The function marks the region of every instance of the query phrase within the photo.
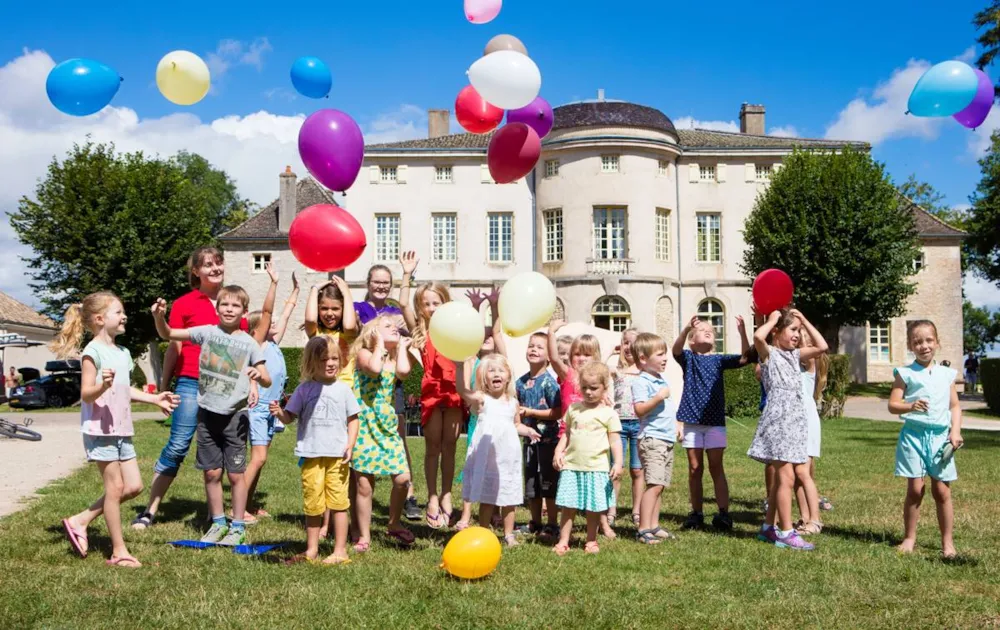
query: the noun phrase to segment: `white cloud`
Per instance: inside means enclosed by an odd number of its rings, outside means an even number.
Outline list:
[[[967,147],[970,154],[977,159],[982,157],[989,149],[992,143],[991,138],[992,133],[1000,127],[1000,106],[994,105],[983,124],[971,133],[967,142]]]
[[[789,125],[773,127],[769,130],[769,135],[777,137],[797,138],[801,137],[796,127]]]
[[[255,67],[259,71],[263,68],[263,55],[273,50],[267,37],[260,37],[248,43],[233,39],[224,39],[219,42],[215,51],[206,54],[206,62],[211,72],[213,81],[219,80],[235,65],[246,65]]]
[[[29,304],[35,303],[27,286],[25,267],[16,257],[28,254],[7,223],[6,213],[15,210],[21,196],[33,197],[36,184],[53,158],[62,159],[74,143],[85,142],[88,136],[95,142],[114,142],[119,152],[143,151],[147,155],[171,156],[181,150],[198,153],[233,177],[241,195],[262,205],[271,202],[278,194],[277,175],[289,164],[301,177],[307,174],[298,156],[297,137],[304,115],[278,115],[263,110],[246,116],[227,116],[206,122],[191,114],[180,113],[158,118],[144,118],[128,107],[108,107],[96,115],[80,118],[61,114],[48,103],[44,88],[45,79],[54,62],[44,51],[27,51],[0,68],[0,169],[4,183],[0,188],[0,251],[4,252],[4,261],[0,268],[0,289]],[[370,121],[356,115],[368,143],[385,142],[422,137],[426,134],[426,113],[414,105],[403,105],[399,110],[379,115]]]
[[[966,273],[963,280],[963,289],[965,298],[969,300],[974,306],[980,307],[984,306],[993,310],[1000,309],[1000,287],[970,273]]]
[[[732,120],[728,121],[708,121],[698,120],[690,116],[684,116],[673,120],[674,124],[677,129],[702,129],[737,133],[741,130],[738,122]]]
[[[956,57],[957,60],[970,64],[976,59],[976,45],[970,46],[961,54]]]

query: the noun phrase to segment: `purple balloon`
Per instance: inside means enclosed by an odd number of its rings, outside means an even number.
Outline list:
[[[306,168],[313,177],[330,190],[344,192],[353,184],[360,170],[364,155],[364,140],[361,130],[355,121],[347,114],[341,111],[332,109],[321,109],[309,116],[300,129],[298,140],[300,156]]]
[[[535,130],[539,138],[544,138],[552,129],[554,122],[554,115],[551,105],[542,97],[538,96],[528,105],[518,109],[507,111],[507,124],[518,123],[523,123]]]
[[[961,111],[953,115],[954,119],[967,128],[974,129],[978,127],[984,122],[990,111],[994,101],[994,86],[988,75],[980,69],[975,69],[979,81],[976,95],[971,103]]]

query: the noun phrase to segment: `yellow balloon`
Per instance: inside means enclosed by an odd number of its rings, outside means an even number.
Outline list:
[[[496,535],[486,528],[475,526],[461,531],[454,535],[445,547],[440,567],[446,570],[453,576],[464,579],[477,579],[487,576],[495,570],[501,558],[501,545]]]
[[[430,338],[434,346],[440,354],[454,361],[462,361],[476,355],[482,346],[485,335],[484,331],[485,327],[482,316],[470,304],[457,302],[448,302],[439,307],[431,318],[429,329]]]
[[[168,53],[160,61],[156,70],[156,83],[163,96],[173,103],[180,105],[192,105],[203,99],[208,92],[210,85],[210,72],[206,63],[199,57],[193,53],[186,51],[181,50]]]
[[[499,300],[499,314],[504,330],[513,337],[524,336],[547,324],[556,308],[556,291],[550,280],[539,272],[524,272],[513,277],[501,289]]]

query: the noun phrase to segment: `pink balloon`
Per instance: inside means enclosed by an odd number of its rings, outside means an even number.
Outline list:
[[[465,14],[469,22],[476,24],[485,24],[496,18],[500,11],[502,6],[502,0],[464,0],[464,6]]]
[[[311,175],[328,189],[339,192],[346,191],[354,182],[362,165],[364,153],[364,141],[362,132],[356,122],[347,114],[341,111],[332,109],[321,109],[309,116],[304,122],[299,132],[298,145],[301,159]]]
[[[489,145],[487,155],[488,167],[491,175],[496,182],[502,184],[516,181],[531,172],[540,157],[541,149],[541,141],[534,129],[522,123],[514,123],[506,125],[493,135]]]
[[[972,102],[963,110],[953,115],[954,119],[967,128],[974,129],[978,127],[984,122],[992,107],[994,100],[994,86],[988,75],[980,69],[975,69],[979,81],[976,94]]]
[[[516,123],[522,123],[527,125],[534,129],[539,138],[544,138],[552,129],[554,122],[554,117],[551,105],[543,98],[538,96],[531,103],[524,107],[507,111],[507,124]]]

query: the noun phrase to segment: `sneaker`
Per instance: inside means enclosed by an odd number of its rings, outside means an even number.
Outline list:
[[[682,525],[682,528],[687,530],[700,528],[704,526],[704,514],[701,512],[691,511]]]
[[[422,520],[422,513],[420,509],[415,496],[410,496],[405,500],[404,507],[404,516],[410,520]]]
[[[766,529],[763,525],[758,532],[756,537],[758,541],[765,542],[770,544],[774,544],[777,539],[776,531],[773,527]]]
[[[247,537],[246,536],[246,530],[241,528],[241,529],[230,528],[228,532],[217,544],[221,546],[237,546],[246,544]]]
[[[768,500],[764,499],[762,506],[762,512],[766,514],[768,510],[769,506]]]
[[[814,550],[815,546],[812,544],[807,542],[802,538],[793,530],[788,536],[782,538],[775,533],[775,546],[782,548],[788,548],[797,550],[808,551]]]
[[[286,428],[285,424],[279,420],[275,419],[274,424],[274,432],[275,434],[284,432]]]
[[[228,525],[222,525],[215,523],[213,523],[209,530],[204,534],[200,541],[206,543],[218,544],[227,534],[229,530]]]
[[[728,512],[720,512],[713,517],[712,525],[715,529],[724,530],[732,530],[734,525],[732,517],[730,516]]]
[[[521,534],[528,535],[536,534],[540,532],[542,528],[539,524],[534,521],[529,521],[529,522],[520,526],[516,528],[516,531]]]

